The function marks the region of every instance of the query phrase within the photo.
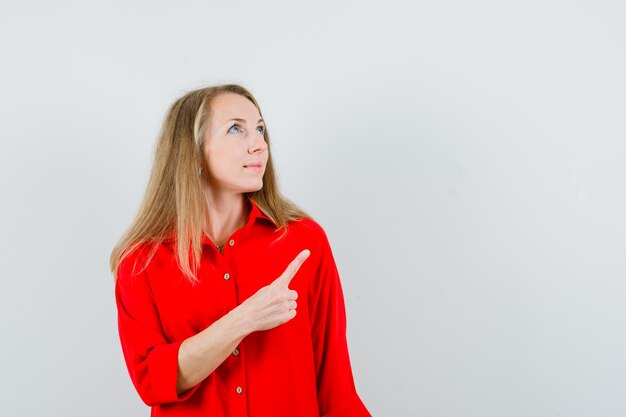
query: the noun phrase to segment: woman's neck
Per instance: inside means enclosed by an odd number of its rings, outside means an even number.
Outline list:
[[[223,246],[231,235],[237,230],[244,226],[249,218],[250,206],[249,202],[244,194],[239,194],[229,198],[207,198],[208,216],[203,225],[203,230],[209,237],[216,246]]]

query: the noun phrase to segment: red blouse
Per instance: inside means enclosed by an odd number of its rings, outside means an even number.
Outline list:
[[[345,307],[341,283],[330,245],[323,228],[317,222],[307,219],[290,222],[288,231],[282,239],[274,224],[249,197],[251,208],[247,224],[232,234],[221,254],[206,235],[199,274],[200,283],[193,288],[176,265],[173,240],[163,241],[146,269],[132,276],[133,264],[137,261],[137,271],[141,270],[141,251],[135,251],[120,263],[115,289],[118,317],[118,328],[124,357],[132,381],[141,399],[152,408],[150,416],[271,417],[371,417],[355,389],[347,344]],[[310,249],[310,254],[291,281],[289,288],[298,291],[296,316],[287,322],[274,328],[249,334],[223,363],[203,381],[179,396],[176,391],[178,349],[183,340],[200,332],[282,274],[290,262],[304,249]]]

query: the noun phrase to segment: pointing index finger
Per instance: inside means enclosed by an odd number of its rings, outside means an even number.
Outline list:
[[[310,250],[306,249],[298,254],[291,262],[283,273],[276,281],[283,285],[288,286],[291,281],[299,269],[303,262],[307,259],[310,254]]]

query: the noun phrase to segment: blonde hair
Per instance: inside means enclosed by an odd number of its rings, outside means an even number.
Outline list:
[[[193,283],[197,283],[197,272],[200,265],[202,249],[202,221],[209,216],[199,171],[208,172],[202,149],[207,126],[211,116],[211,102],[217,96],[224,93],[239,94],[252,102],[261,114],[260,107],[251,93],[244,87],[238,84],[223,84],[190,91],[175,101],[167,112],[158,137],[153,165],[145,194],[139,210],[130,226],[113,249],[110,258],[111,271],[116,279],[119,265],[130,253],[146,244],[153,246],[144,263],[145,268],[163,240],[176,237],[176,261],[183,274]],[[261,211],[277,225],[276,231],[287,232],[288,221],[312,217],[295,204],[280,194],[270,151],[270,137],[266,125],[264,135],[268,148],[268,159],[263,178],[263,188],[245,195],[255,202]]]

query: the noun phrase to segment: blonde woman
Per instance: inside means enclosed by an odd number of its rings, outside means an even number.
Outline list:
[[[256,100],[247,89],[234,83],[194,90],[179,98],[170,108],[162,126],[147,190],[136,218],[111,253],[110,266],[115,278],[115,294],[122,351],[131,379],[141,399],[152,408],[151,416],[365,417],[371,416],[355,390],[347,344],[345,306],[340,279],[329,242],[323,228],[302,210],[279,193],[271,156],[269,134]]]

